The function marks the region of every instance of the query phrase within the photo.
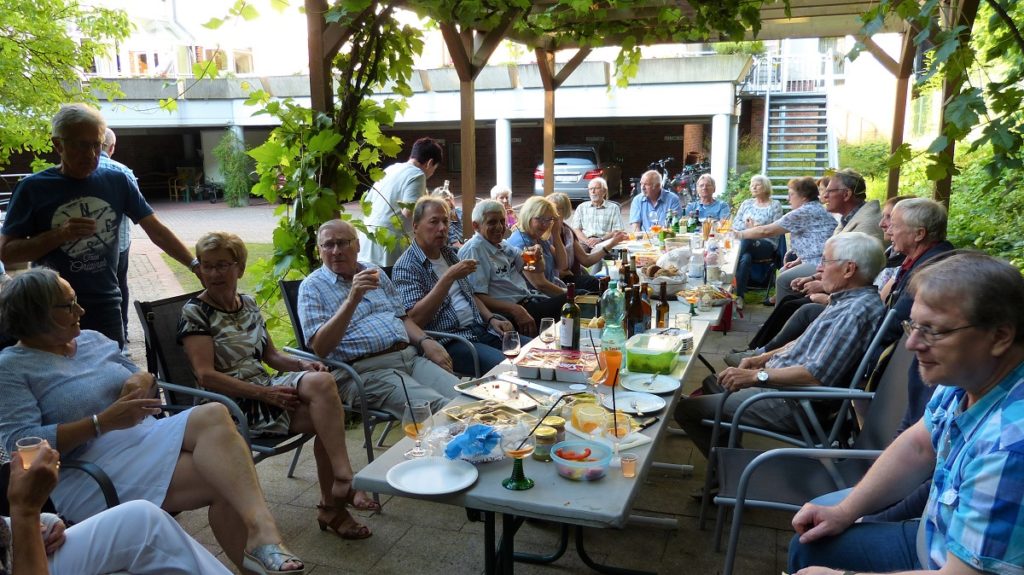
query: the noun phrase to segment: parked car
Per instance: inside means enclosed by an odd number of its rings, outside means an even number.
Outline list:
[[[554,150],[554,192],[564,192],[574,201],[589,200],[588,184],[594,177],[603,177],[607,181],[609,189],[609,198],[619,197],[622,193],[621,166],[607,158],[603,157],[597,147],[586,145],[557,145]],[[544,195],[544,164],[540,163],[534,171],[534,194]]]

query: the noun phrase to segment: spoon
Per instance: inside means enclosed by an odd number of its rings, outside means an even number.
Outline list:
[[[634,399],[631,400],[631,405],[632,409],[636,412],[637,417],[642,417],[643,413],[638,404],[638,400],[634,398]]]

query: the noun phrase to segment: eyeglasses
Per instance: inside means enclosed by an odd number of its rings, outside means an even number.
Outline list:
[[[822,267],[827,264],[830,264],[840,262],[846,262],[851,260],[845,259],[822,259],[821,261],[821,265]]]
[[[974,327],[974,325],[967,325],[943,331],[935,331],[932,327],[919,324],[910,320],[903,320],[901,325],[905,333],[910,337],[915,330],[920,334],[922,341],[927,345],[931,347],[946,336],[955,332]]]
[[[56,304],[51,307],[59,309],[65,309],[69,312],[73,312],[78,306],[77,295],[68,303],[64,304]]]
[[[321,251],[330,251],[348,248],[352,243],[356,241],[356,238],[349,239],[329,240],[319,245]]]
[[[841,187],[837,188],[824,189],[823,195],[827,195],[833,193],[845,191],[850,191],[849,188]]]
[[[553,222],[557,218],[548,216],[549,217],[539,216],[538,217],[534,217],[533,219],[545,224],[549,224]]]
[[[78,140],[73,140],[61,137],[56,138],[57,139],[62,141],[66,147],[77,151],[100,150],[102,146],[102,141]]]
[[[238,262],[221,262],[216,264],[211,264],[201,263],[200,268],[203,272],[208,273],[214,272],[223,273],[234,267]]]

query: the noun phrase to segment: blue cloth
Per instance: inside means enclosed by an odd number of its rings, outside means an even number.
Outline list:
[[[116,170],[126,174],[138,187],[137,179],[132,170],[123,164],[111,158],[105,151],[100,151],[99,167],[103,168]],[[130,248],[131,240],[131,230],[130,223],[128,219],[123,218],[119,230],[119,249],[122,253]]]
[[[821,260],[825,243],[833,234],[836,230],[836,220],[819,201],[807,201],[799,207],[780,218],[775,223],[790,233],[790,251],[797,254],[803,263],[816,266]]]
[[[496,246],[477,233],[463,245],[458,252],[459,259],[473,259],[477,261],[477,269],[467,278],[476,293],[486,294],[493,298],[514,303],[519,303],[533,294],[521,272],[523,267],[522,250],[510,245],[506,240]]]
[[[3,235],[15,238],[29,238],[58,227],[71,217],[88,217],[96,220],[97,232],[93,237],[65,243],[32,263],[53,268],[73,287],[81,304],[88,312],[85,317],[99,315],[112,307],[120,317],[120,292],[116,278],[119,254],[117,233],[125,214],[136,222],[152,214],[153,210],[141,195],[137,186],[127,175],[119,171],[99,168],[83,180],[66,177],[56,168],[50,168],[23,179],[15,189],[2,230]],[[118,329],[124,329],[117,318]]]
[[[943,387],[936,391],[926,410],[923,423],[931,435],[936,462],[928,506],[924,516],[929,567],[936,570],[946,563],[947,551],[975,569],[990,573],[1020,575],[1024,570],[1024,456],[1024,362],[965,410],[966,392],[961,388]]]
[[[498,444],[501,438],[500,433],[491,426],[480,424],[475,424],[467,427],[464,431],[449,442],[445,450],[445,454],[449,459],[470,458],[485,456],[491,452]]]
[[[860,523],[852,525],[839,536],[821,539],[809,545],[799,544],[799,536],[794,536],[790,543],[788,573],[794,573],[808,566],[820,566],[857,572],[880,573],[900,572],[920,569],[916,551],[916,537],[919,521],[914,520],[897,523]]]
[[[682,204],[677,194],[667,190],[662,190],[656,203],[651,203],[643,193],[639,194],[632,199],[630,210],[629,223],[639,223],[642,230],[649,230],[653,222],[650,216],[651,211],[656,212],[657,223],[666,224],[669,211],[677,216],[682,214]]]
[[[98,332],[85,330],[76,338],[77,348],[73,358],[21,346],[9,347],[0,352],[0,428],[0,441],[9,454],[16,450],[15,442],[22,437],[36,436],[47,440],[51,446],[57,447],[57,424],[84,419],[103,411],[117,400],[125,380],[139,369],[123,356],[115,344]],[[66,458],[73,458],[88,445],[84,444],[61,456]]]
[[[771,258],[777,248],[777,244],[771,239],[746,240],[740,242],[735,270],[736,297],[742,298],[748,289],[748,284],[755,260],[762,260]],[[774,283],[774,276],[768,280]]]
[[[720,221],[728,219],[730,215],[730,206],[726,203],[720,200],[713,200],[711,204],[703,204],[699,199],[688,204],[686,208],[686,214],[689,215],[693,214],[699,219],[711,218]]]
[[[379,288],[366,292],[358,305],[337,348],[328,355],[329,359],[351,362],[364,356],[384,351],[399,342],[409,342],[408,335],[402,319],[406,314],[394,285],[381,269],[379,273]],[[298,297],[299,313],[305,339],[309,341],[340,307],[351,289],[352,284],[322,265],[301,282]],[[374,266],[360,262],[357,272]]]
[[[544,258],[545,265],[544,276],[548,281],[560,286],[564,287],[564,283],[559,279],[553,251],[553,245],[551,241],[541,239],[535,240],[519,228],[512,233],[506,242],[511,246],[522,250],[527,247],[535,245],[539,245]]]

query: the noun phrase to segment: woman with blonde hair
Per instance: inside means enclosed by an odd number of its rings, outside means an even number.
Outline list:
[[[622,235],[614,234],[611,238],[596,245],[592,250],[588,251],[584,244],[585,238],[581,239],[566,221],[571,221],[573,213],[572,203],[568,195],[564,193],[556,193],[549,196],[549,200],[554,204],[558,213],[558,218],[551,233],[556,234],[560,232],[566,252],[567,264],[565,270],[560,270],[562,277],[575,283],[577,290],[596,291],[599,287],[598,280],[587,271],[587,267],[600,263],[609,250],[622,240]]]
[[[204,388],[233,397],[246,415],[251,432],[258,435],[314,433],[314,453],[321,499],[317,520],[322,531],[329,529],[344,539],[363,539],[373,535],[368,527],[356,521],[346,509],[346,504],[361,510],[376,510],[380,507],[366,494],[355,490],[352,484],[353,474],[345,442],[344,413],[335,376],[320,362],[303,360],[279,351],[272,341],[259,307],[251,296],[238,293],[238,283],[245,270],[248,250],[238,236],[223,231],[203,235],[196,244],[196,254],[200,263],[198,270],[206,289],[183,306],[177,339],[183,345],[199,384]],[[263,363],[279,371],[274,377],[265,370]]]
[[[522,249],[535,245],[540,246],[544,261],[544,277],[550,282],[560,287],[566,286],[558,276],[560,270],[567,269],[567,258],[565,246],[560,233],[552,233],[558,218],[558,214],[554,204],[546,198],[538,196],[532,196],[523,205],[520,210],[520,227],[512,233],[508,240],[509,245]]]

